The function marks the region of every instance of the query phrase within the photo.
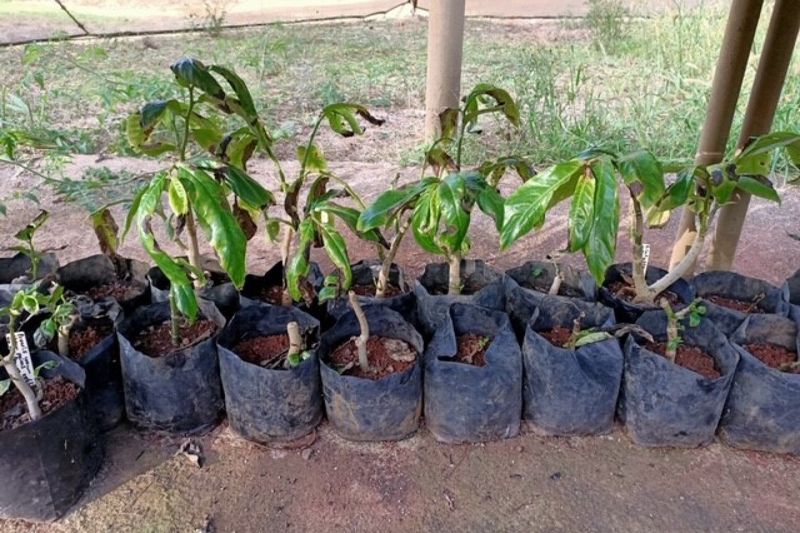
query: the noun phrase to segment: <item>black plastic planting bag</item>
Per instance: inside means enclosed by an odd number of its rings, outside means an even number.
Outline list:
[[[264,275],[247,274],[240,296],[240,304],[242,308],[259,302],[266,303],[280,304],[282,302],[265,302],[261,295],[264,290],[273,287],[283,287],[284,281],[284,273],[283,264],[279,261],[272,266]],[[321,320],[326,318],[323,306],[320,306],[317,300],[317,296],[323,287],[324,277],[320,268],[316,262],[310,262],[310,274],[306,279],[313,290],[313,294],[304,294],[304,301],[295,302],[294,306],[307,313]]]
[[[26,255],[22,253],[18,253],[13,256],[8,258],[0,258],[0,284],[11,284],[16,283],[29,275],[32,265],[30,258]],[[38,278],[41,279],[56,272],[59,266],[57,256],[53,253],[42,254],[38,268]],[[25,279],[25,284],[31,281]]]
[[[36,520],[53,520],[62,516],[78,501],[99,469],[103,456],[103,450],[98,440],[87,405],[86,394],[82,389],[75,399],[37,420],[10,430],[0,431],[0,471],[4,480],[0,485],[0,517]],[[84,383],[84,373],[80,366],[49,352],[40,351],[31,355],[35,366],[49,360],[59,361],[59,367],[41,372],[44,379],[59,375],[82,387]],[[1,378],[6,378],[5,372],[0,369]]]
[[[319,322],[309,315],[295,308],[256,303],[240,310],[219,336],[218,343],[221,379],[225,395],[226,412],[232,429],[246,438],[263,443],[274,441],[290,441],[304,436],[313,431],[322,418],[323,412],[318,360],[314,345],[319,337]],[[288,322],[297,321],[308,350],[312,351],[312,356],[291,369],[268,369],[243,360],[233,351],[237,343],[253,337],[285,334]]]
[[[549,293],[557,272],[561,273],[562,281],[557,295],[581,299],[589,301],[597,301],[597,286],[591,275],[567,265],[558,264],[558,269],[551,261],[528,261],[522,265],[505,271],[505,274],[511,278],[523,288],[543,293]]]
[[[138,333],[151,326],[158,325],[169,319],[170,311],[167,301],[139,308],[124,320],[118,328],[118,333],[127,418],[142,428],[180,433],[200,433],[214,426],[219,419],[223,406],[222,390],[220,381],[215,336],[184,349],[162,357],[150,357],[136,350],[132,344]],[[211,320],[221,329],[225,324],[224,319],[214,305],[200,301],[202,315]]]
[[[662,309],[658,305],[636,304],[628,302],[614,294],[608,287],[613,283],[624,279],[624,275],[630,277],[631,273],[631,263],[611,265],[607,270],[604,285],[599,289],[600,301],[614,310],[618,323],[634,323],[645,311],[658,310]],[[692,302],[695,297],[695,291],[692,284],[681,278],[670,286],[667,290],[676,294],[680,301],[680,305],[674,305],[674,309],[679,309]],[[667,271],[657,267],[649,266],[646,272],[646,280],[648,284],[654,283],[666,275]]]
[[[449,306],[454,303],[471,304],[502,311],[505,306],[504,274],[488,266],[481,260],[473,260],[463,259],[461,264],[462,293],[458,295],[448,295],[449,275],[449,265],[444,263],[427,264],[423,273],[415,285],[418,323],[426,336],[432,335],[440,322],[446,320]]]
[[[789,292],[789,300],[791,304],[796,305],[800,305],[800,269],[791,276],[791,277],[787,279],[787,283]]]
[[[522,408],[522,360],[519,345],[507,317],[504,313],[473,305],[456,303],[449,307],[445,321],[439,325],[425,352],[425,418],[427,427],[438,441],[451,443],[488,441],[516,436],[519,432]],[[477,334],[491,339],[485,354],[486,364],[482,367],[450,360],[457,355],[457,337],[464,334]]]
[[[198,293],[199,297],[213,303],[226,319],[231,318],[239,308],[239,293],[223,272],[209,272],[209,284],[205,287],[201,288]],[[147,274],[151,285],[151,298],[154,303],[168,301],[170,286],[170,282],[158,267],[152,267]]]
[[[739,351],[741,357],[720,425],[720,437],[727,444],[734,447],[781,453],[800,454],[800,375],[788,373],[769,367],[748,352],[743,346],[752,343],[766,343],[779,345],[796,352],[800,347],[797,321],[800,317],[795,308],[794,320],[772,315],[750,315],[733,335],[732,340]]]
[[[67,264],[58,269],[57,275],[60,284],[64,286],[66,290],[79,294],[83,294],[92,289],[118,281],[129,282],[132,288],[128,297],[118,301],[123,310],[130,311],[140,306],[145,305],[150,302],[150,290],[147,278],[148,266],[140,261],[120,257],[117,268],[111,258],[103,254],[96,254]]]
[[[331,353],[338,347],[360,333],[358,321],[353,312],[343,315],[330,330],[323,334],[318,351],[326,412],[335,431],[346,439],[360,441],[383,441],[400,440],[411,435],[417,430],[422,406],[422,360],[424,345],[422,338],[415,328],[397,312],[381,307],[370,306],[363,309],[369,324],[370,336],[393,338],[407,342],[418,354],[417,362],[403,372],[394,373],[377,380],[339,374],[327,361]]]
[[[414,319],[416,297],[405,282],[404,274],[398,265],[392,264],[389,273],[389,284],[400,289],[402,293],[391,297],[379,298],[372,296],[357,296],[361,306],[374,305],[383,306],[398,312],[412,323],[416,323]],[[381,266],[381,262],[369,261],[361,261],[351,265],[353,279],[352,286],[376,286]],[[334,321],[351,310],[347,297],[328,300],[327,305],[328,316]]]
[[[628,338],[624,346],[625,362],[619,408],[618,412],[634,442],[646,446],[696,447],[706,445],[712,441],[729,392],[739,357],[738,352],[709,320],[705,319],[694,329],[687,324],[681,334],[685,344],[697,346],[714,358],[721,375],[718,379],[710,380],[642,347],[632,335]],[[642,315],[637,324],[649,332],[657,342],[666,340],[666,317],[663,311],[651,311]]]
[[[702,273],[694,277],[692,281],[697,296],[706,299],[703,303],[707,310],[706,315],[723,334],[730,335],[739,327],[749,314],[721,306],[708,301],[708,297],[715,295],[751,303],[756,308],[765,313],[774,314],[784,317],[788,316],[790,304],[788,302],[789,294],[787,285],[776,287],[762,280],[741,275],[733,272],[723,271],[712,271]]]
[[[85,386],[92,412],[99,430],[106,431],[118,425],[123,418],[125,410],[118,343],[116,334],[113,330],[109,335],[104,338],[77,361],[86,373]],[[81,317],[73,328],[82,328],[96,324],[101,320],[107,320],[116,327],[124,318],[119,304],[112,300],[106,300],[101,302],[78,305],[78,311]]]
[[[541,292],[521,287],[512,277],[508,276],[504,279],[505,305],[505,311],[509,318],[517,337],[521,342],[525,334],[528,323],[538,306],[548,295]]]
[[[556,347],[538,333],[558,327],[572,329],[575,319],[579,320],[582,330],[612,326],[615,322],[612,310],[598,304],[557,296],[545,296],[535,311],[526,331],[522,351],[524,370],[523,393],[523,418],[539,433],[550,435],[587,435],[607,433],[612,429],[622,375],[624,357],[617,337],[573,348]]]

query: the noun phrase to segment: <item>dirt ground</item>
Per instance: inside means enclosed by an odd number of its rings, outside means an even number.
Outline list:
[[[109,435],[106,465],[78,510],[56,524],[38,525],[0,521],[2,531],[83,532],[305,531],[325,529],[345,531],[795,531],[800,515],[795,499],[800,487],[798,459],[735,451],[716,444],[702,450],[652,450],[635,447],[619,429],[607,437],[558,439],[526,435],[500,443],[455,446],[438,444],[424,430],[408,441],[388,444],[356,444],[341,440],[324,423],[310,451],[264,449],[236,438],[225,425],[200,440],[208,463],[199,469],[183,457],[172,457],[181,440],[144,435],[124,427]],[[780,207],[755,201],[746,226],[735,270],[778,283],[800,266],[800,244],[786,233],[796,233],[800,194],[795,187],[782,188],[784,200]],[[562,247],[566,237],[565,209],[559,209],[546,224],[544,230],[499,256],[492,225],[480,216],[473,226],[474,254],[503,269]],[[96,251],[85,213],[46,196],[41,201],[52,213],[39,245],[58,248],[63,263]],[[398,171],[402,182],[416,175],[419,169],[340,161],[329,166],[372,199]],[[79,156],[69,170],[75,176],[90,165],[104,165],[116,170],[153,170],[153,162],[120,158],[95,163],[95,156]],[[19,204],[0,220],[0,234],[10,235],[37,211],[35,205]],[[248,260],[252,271],[264,271],[277,257],[276,246],[268,246],[261,233]],[[669,227],[647,235],[653,246],[653,264],[665,264],[677,217]],[[414,276],[429,259],[408,241],[398,259]],[[0,195],[31,186],[28,178],[1,168]],[[274,183],[265,163],[255,162],[251,173],[266,184]],[[123,253],[144,259],[135,237],[125,242]],[[371,249],[353,242],[353,261],[372,256]]]

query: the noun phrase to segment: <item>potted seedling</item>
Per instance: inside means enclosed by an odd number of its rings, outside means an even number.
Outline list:
[[[508,318],[504,313],[469,304],[454,303],[446,309],[446,319],[439,323],[425,351],[424,408],[426,425],[437,440],[450,443],[477,442],[514,437],[519,431],[522,408],[522,360],[519,345]]]
[[[179,166],[190,174],[197,174],[206,179],[197,182],[197,191],[190,190],[192,185],[181,179],[169,179],[166,190],[172,209],[165,228],[182,252],[181,262],[190,265],[197,274],[194,281],[202,296],[212,300],[229,317],[238,306],[238,296],[234,289],[242,287],[242,282],[234,279],[224,258],[220,256],[222,264],[215,268],[213,260],[201,255],[197,231],[224,231],[232,219],[239,228],[236,241],[219,242],[213,238],[211,244],[219,254],[218,247],[243,246],[238,237],[243,235],[249,240],[255,233],[255,218],[266,215],[266,208],[274,202],[273,195],[247,174],[247,163],[257,149],[275,160],[272,137],[262,124],[247,84],[233,71],[220,65],[207,66],[193,58],[182,58],[170,67],[178,85],[184,89],[185,98],[149,102],[127,119],[126,128],[128,142],[139,152],[151,156],[169,154],[180,164],[171,166],[167,173],[180,173]],[[215,213],[206,213],[214,219],[211,227],[195,213],[185,207],[187,194],[219,195],[224,201],[219,204],[225,214],[225,225],[220,225]],[[166,301],[173,280],[156,260],[158,270],[150,271],[154,300]],[[134,198],[123,235],[127,232],[148,188],[144,186]],[[231,250],[232,255],[243,254],[241,250]]]
[[[14,291],[14,285],[28,285],[39,279],[53,274],[58,267],[58,260],[54,253],[40,250],[35,246],[34,241],[37,232],[47,220],[50,214],[46,211],[42,210],[22,229],[13,236],[19,243],[7,249],[17,252],[13,257],[0,259],[0,284],[11,284]]]
[[[564,199],[571,198],[569,217],[569,251],[582,253],[593,276],[601,288],[601,298],[615,309],[619,320],[631,322],[645,310],[658,309],[660,300],[665,298],[674,306],[684,306],[694,299],[694,289],[683,278],[697,260],[719,207],[729,201],[734,191],[739,190],[778,202],[777,194],[767,180],[758,176],[771,151],[787,144],[786,138],[762,137],[728,161],[717,165],[688,167],[679,171],[675,182],[666,187],[663,166],[652,154],[642,151],[619,156],[603,150],[588,150],[572,160],[557,164],[525,183],[506,200],[505,220],[501,233],[501,247],[506,248],[525,234],[542,225],[548,211]],[[649,249],[644,242],[645,225],[659,227],[666,223],[672,210],[683,205],[695,214],[698,231],[685,257],[668,272],[648,266]],[[616,243],[620,217],[618,189],[621,183],[628,192],[630,199],[632,261],[631,265],[613,266],[616,255]]]
[[[545,295],[538,301],[525,330],[522,352],[524,369],[523,396],[524,401],[523,418],[535,432],[548,435],[587,435],[608,433],[612,429],[623,368],[623,354],[617,336],[626,330],[617,326],[612,310],[602,305],[555,295]]]
[[[479,261],[465,261],[464,257],[470,247],[469,230],[474,206],[493,218],[499,230],[503,221],[503,200],[496,187],[509,168],[515,169],[524,181],[533,173],[526,161],[516,157],[503,157],[483,162],[473,169],[462,168],[463,144],[468,133],[477,131],[479,118],[488,114],[499,114],[516,127],[520,121],[516,104],[505,90],[480,83],[465,97],[461,108],[445,110],[440,116],[441,136],[427,152],[420,180],[389,191],[379,196],[360,218],[358,227],[363,230],[381,227],[397,227],[395,235],[401,240],[409,225],[419,246],[424,250],[444,257],[447,263],[427,265],[417,289],[421,319],[425,329],[430,333],[438,319],[443,319],[445,306],[452,301],[475,301],[487,306],[502,308],[502,289],[501,274]],[[384,259],[384,272],[394,257],[390,252]],[[448,295],[449,298],[431,299],[430,295]],[[460,295],[472,295],[471,298],[456,298]]]
[[[276,160],[281,188],[285,195],[283,209],[285,217],[271,217],[266,225],[270,239],[278,238],[282,225],[281,262],[262,277],[249,276],[242,294],[246,297],[263,300],[273,304],[290,305],[294,302],[303,303],[306,309],[311,309],[316,299],[325,300],[335,296],[333,288],[325,291],[319,269],[310,259],[310,248],[321,246],[335,267],[339,268],[340,276],[328,281],[329,287],[333,287],[341,276],[344,288],[350,287],[352,279],[351,265],[344,238],[334,223],[339,220],[359,237],[373,243],[381,249],[385,243],[377,230],[358,231],[356,226],[360,211],[364,206],[360,197],[344,180],[329,169],[321,148],[315,142],[321,127],[327,123],[333,132],[344,137],[364,134],[364,129],[359,122],[359,117],[374,125],[380,125],[384,121],[375,117],[362,105],[350,103],[335,103],[324,107],[316,119],[307,143],[296,148],[300,167],[296,178],[290,181]],[[301,205],[303,190],[306,184],[305,203]]]
[[[37,344],[44,345],[53,337],[63,336],[75,308],[63,299],[63,288],[55,286],[48,292],[35,285],[16,293],[10,305],[0,310],[8,320],[2,345],[0,379],[0,467],[5,472],[12,472],[0,490],[0,517],[48,520],[60,517],[79,499],[100,466],[102,451],[97,442],[84,388],[84,372],[78,365],[53,353],[37,349]]]
[[[221,379],[225,395],[226,412],[232,429],[246,438],[263,443],[293,441],[309,435],[321,420],[323,416],[319,366],[316,350],[319,339],[319,321],[295,307],[277,306],[257,302],[242,308],[219,336],[218,343]]]
[[[413,434],[418,427],[422,406],[422,366],[420,359],[424,346],[421,336],[405,318],[395,311],[378,306],[362,307],[356,294],[350,291],[347,297],[353,309],[339,318],[333,327],[323,334],[318,351],[319,355],[326,413],[335,431],[347,439],[361,441],[377,441],[400,440]]]
[[[736,370],[720,424],[720,437],[728,445],[739,448],[800,455],[800,420],[789,414],[798,412],[800,408],[800,364],[797,359],[800,346],[800,314],[795,306],[789,318],[768,314],[750,314],[732,335],[731,340],[742,358]]]
[[[666,300],[662,300],[663,311],[646,311],[636,323],[652,336],[652,341],[635,335],[630,335],[624,346],[625,362],[619,411],[628,433],[637,444],[648,446],[698,447],[712,442],[739,360],[739,355],[727,338],[704,317],[705,309],[699,299],[676,311]],[[660,401],[652,402],[655,394]]]
[[[199,113],[203,106],[254,119],[244,127],[245,133],[257,137],[264,132],[257,120],[253,103],[243,82],[233,72],[218,66],[206,67],[196,60],[182,59],[171,67],[179,84],[186,89],[187,102],[172,100],[148,104],[128,122],[129,134],[148,153],[175,152],[177,160],[168,168],[155,174],[151,180],[134,198],[125,225],[124,236],[135,220],[142,246],[169,282],[168,301],[141,307],[128,316],[118,327],[127,416],[141,427],[184,433],[200,432],[215,424],[222,409],[222,395],[214,337],[225,323],[214,304],[196,297],[207,285],[199,250],[201,230],[235,288],[241,288],[244,282],[247,234],[243,228],[241,210],[263,210],[272,200],[272,195],[246,174],[242,167],[247,158],[247,153],[233,157],[229,152],[234,141],[218,132],[214,122]],[[186,252],[187,259],[171,255],[158,244],[152,225],[155,215],[165,219],[165,232],[177,248]],[[188,157],[191,138],[201,147],[217,154],[216,162]],[[233,94],[226,94],[213,74],[221,76],[233,88]],[[173,139],[158,136],[171,134],[165,126],[175,124]],[[169,207],[169,215],[163,212],[164,195]]]

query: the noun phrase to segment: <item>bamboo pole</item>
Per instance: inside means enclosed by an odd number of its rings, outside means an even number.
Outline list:
[[[695,161],[699,165],[710,165],[722,160],[732,124],[735,111],[762,7],[764,0],[733,0],[712,84],[711,93]],[[670,269],[679,263],[687,254],[697,236],[694,212],[686,206],[683,210],[670,261]],[[693,271],[694,265],[689,272]]]
[[[430,4],[428,33],[427,56],[425,139],[430,143],[439,136],[439,114],[447,108],[457,108],[459,104],[463,45],[465,0],[436,0]]]
[[[771,129],[800,28],[800,3],[796,0],[776,0],[744,118],[741,133],[737,147],[742,149],[751,137],[768,133]],[[720,211],[709,255],[709,270],[729,270],[733,263],[736,250],[749,206],[750,195],[737,191],[730,204],[723,206]]]

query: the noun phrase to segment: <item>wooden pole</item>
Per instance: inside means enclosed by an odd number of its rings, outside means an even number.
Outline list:
[[[720,162],[723,158],[743,80],[763,3],[763,0],[734,0],[731,5],[728,20],[712,85],[707,111],[695,160],[697,165],[708,165]],[[694,211],[684,207],[670,261],[670,269],[679,263],[686,255],[697,235]]]
[[[771,129],[800,28],[800,2],[796,0],[777,0],[771,18],[753,86],[749,99],[737,148],[743,148],[751,137],[768,133]],[[731,268],[749,205],[750,194],[736,192],[730,204],[722,207],[719,213],[714,237],[710,249],[709,270],[727,270]]]
[[[447,108],[457,108],[459,104],[463,43],[465,0],[435,0],[430,4],[427,53],[425,140],[429,142],[435,141],[439,134],[439,114]]]

